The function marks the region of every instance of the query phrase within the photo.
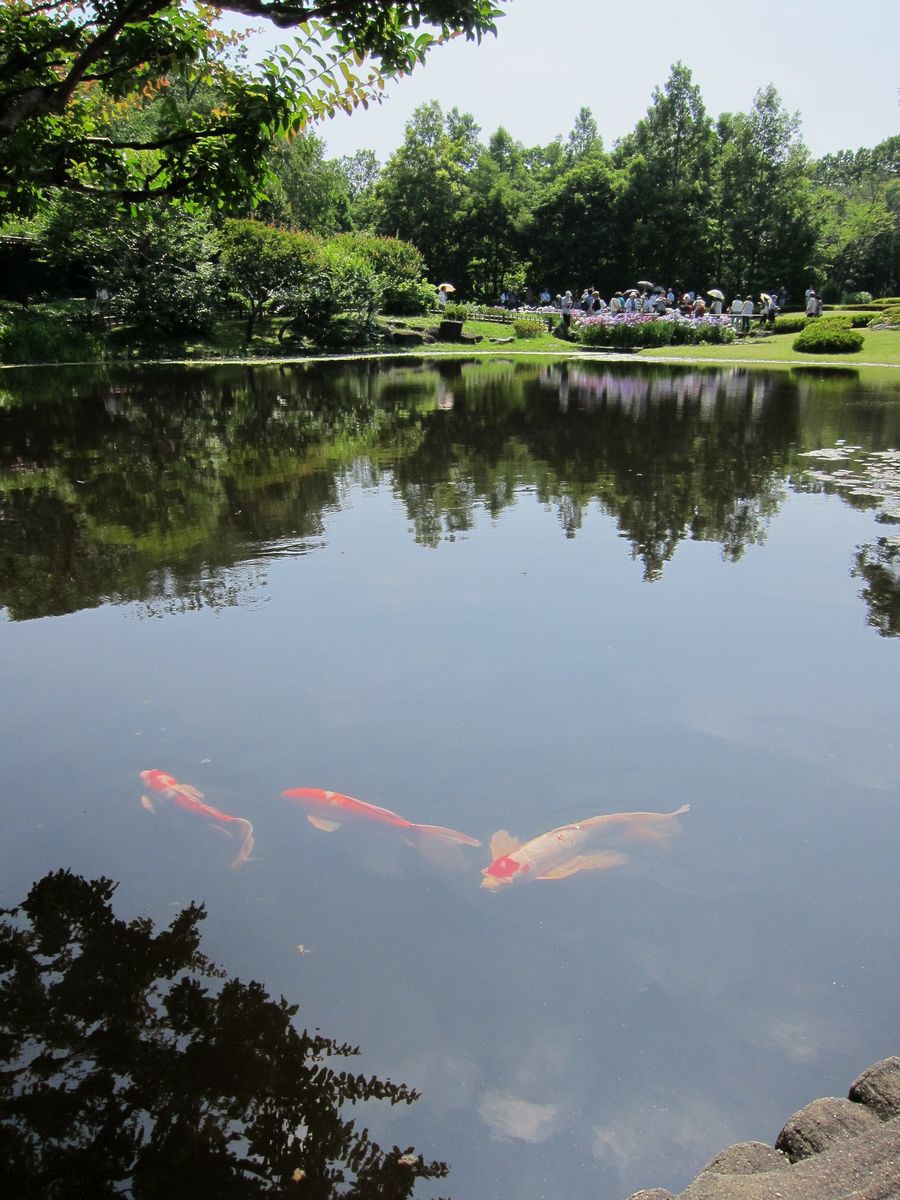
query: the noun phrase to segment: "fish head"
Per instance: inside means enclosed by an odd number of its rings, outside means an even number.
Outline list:
[[[150,787],[156,790],[163,791],[175,785],[177,781],[170,775],[157,769],[151,769],[140,772],[140,778]]]
[[[489,866],[482,871],[483,878],[482,887],[493,888],[513,882],[517,877],[522,878],[529,869],[528,864],[522,864],[510,855],[503,855],[494,860]]]

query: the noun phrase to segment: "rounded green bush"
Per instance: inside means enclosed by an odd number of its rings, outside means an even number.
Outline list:
[[[813,320],[794,340],[792,346],[795,352],[819,354],[855,353],[863,347],[864,339],[861,333],[836,320],[823,320]]]

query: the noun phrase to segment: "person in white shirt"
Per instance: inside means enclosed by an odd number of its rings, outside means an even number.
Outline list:
[[[742,330],[745,334],[749,333],[751,324],[750,319],[754,312],[754,305],[752,295],[747,294],[742,306]]]

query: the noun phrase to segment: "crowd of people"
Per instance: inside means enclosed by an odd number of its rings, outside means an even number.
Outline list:
[[[776,315],[787,305],[788,291],[782,286],[770,292],[761,292],[757,298],[752,293],[736,294],[726,312],[724,293],[718,289],[709,289],[706,293],[689,290],[678,295],[672,288],[648,285],[639,290],[640,285],[625,292],[617,290],[607,302],[595,288],[584,288],[578,300],[570,290],[553,298],[545,287],[541,292],[536,306],[531,306],[537,311],[560,311],[564,326],[569,326],[573,316],[604,314],[612,316],[643,313],[665,316],[676,310],[683,317],[696,318],[728,315],[742,332],[748,332],[753,318],[759,319],[763,326],[774,327]],[[521,307],[515,292],[501,294],[500,302],[505,307]]]

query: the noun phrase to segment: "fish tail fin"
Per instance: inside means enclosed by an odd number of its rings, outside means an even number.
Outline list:
[[[685,803],[671,813],[670,816],[675,817],[682,815],[690,811],[690,804]]]
[[[480,841],[458,831],[448,828],[439,826],[422,824],[411,824],[410,830],[419,835],[436,838],[443,841],[461,845],[480,846]]]
[[[245,827],[245,836],[241,846],[237,854],[230,864],[231,868],[237,868],[249,861],[253,851],[255,842],[252,825],[248,820],[241,818],[237,818],[240,824]]]

